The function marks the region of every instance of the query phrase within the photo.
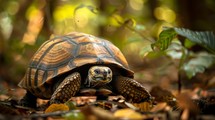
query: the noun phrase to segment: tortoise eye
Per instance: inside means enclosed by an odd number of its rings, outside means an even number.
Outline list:
[[[112,73],[110,72],[112,71],[108,70],[108,74]]]
[[[94,71],[96,74],[100,74],[100,70],[99,69],[95,69]]]

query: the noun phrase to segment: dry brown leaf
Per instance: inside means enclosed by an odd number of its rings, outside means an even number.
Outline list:
[[[181,120],[188,120],[189,118],[189,109],[185,109],[182,113],[181,118]]]
[[[176,98],[172,93],[172,92],[159,86],[155,86],[151,89],[150,94],[155,98],[155,102],[165,102],[169,105],[173,107],[175,107],[177,104]]]
[[[45,111],[45,113],[49,113],[59,111],[69,111],[69,107],[67,105],[63,104],[51,104]]]
[[[182,109],[188,109],[191,113],[195,114],[199,112],[199,110],[196,104],[195,105],[192,99],[191,100],[191,95],[186,93],[183,93],[177,96],[178,103],[178,106]]]
[[[153,112],[157,112],[163,110],[168,106],[166,102],[161,102],[163,103],[159,103],[149,111]]]
[[[112,120],[114,119],[113,115],[110,111],[102,109],[102,108],[90,106],[86,106],[82,108],[81,107],[81,112],[85,115],[86,119],[87,120]]]
[[[139,113],[134,110],[127,108],[125,109],[118,110],[114,113],[114,117],[120,118],[131,119],[143,119],[143,116]]]
[[[150,111],[151,107],[152,109],[152,103],[150,102],[143,102],[139,103],[134,103],[132,104],[143,112],[147,112]]]

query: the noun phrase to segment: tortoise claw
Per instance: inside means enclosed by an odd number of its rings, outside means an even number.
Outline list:
[[[112,94],[112,91],[108,89],[102,88],[100,90],[99,88],[96,92],[96,95],[108,95]]]
[[[96,89],[88,88],[89,89],[84,89],[80,90],[80,94],[83,95],[87,96],[91,96],[95,95],[96,91]]]
[[[67,101],[79,91],[81,84],[81,78],[80,74],[76,72],[77,73],[74,73],[65,78],[57,88],[53,94],[50,100],[50,104],[57,103],[65,103]]]
[[[98,89],[88,88],[86,89],[81,89],[80,91],[80,95],[90,96],[94,96],[95,94],[95,96],[98,95],[108,95],[112,94],[112,91],[108,89],[102,88]]]

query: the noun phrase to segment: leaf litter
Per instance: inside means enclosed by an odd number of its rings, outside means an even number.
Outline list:
[[[127,120],[141,120],[145,119],[150,120],[158,119],[161,120],[188,119],[206,120],[210,120],[214,119],[215,105],[215,95],[213,91],[203,91],[199,92],[199,90],[195,89],[192,91],[185,91],[179,94],[165,89],[158,86],[153,86],[150,92],[153,97],[152,102],[134,103],[130,103],[126,102],[122,96],[109,96],[108,100],[97,100],[95,96],[72,97],[70,101],[69,101],[64,104],[55,104],[49,105],[48,100],[44,100],[40,99],[37,100],[38,107],[35,109],[30,108],[21,106],[18,105],[18,101],[13,97],[7,96],[7,94],[0,94],[0,120],[8,119],[13,120],[23,120],[37,119],[35,120],[44,119],[53,120],[57,119],[66,120],[118,120],[118,119],[122,120],[126,119]]]

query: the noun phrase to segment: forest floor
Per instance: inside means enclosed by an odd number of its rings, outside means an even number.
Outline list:
[[[96,100],[96,97],[94,96],[72,97],[70,101],[64,104],[54,104],[51,106],[48,105],[48,100],[44,100],[40,99],[37,100],[38,107],[34,109],[25,107],[18,105],[18,100],[22,98],[25,94],[25,90],[18,88],[9,86],[6,82],[1,82],[1,88],[6,87],[3,89],[7,91],[1,91],[0,98],[0,120],[8,119],[13,120],[26,120],[30,119],[39,120],[43,119],[50,120],[88,120],[134,120],[132,119],[139,120],[177,120],[175,119],[188,120],[190,119],[195,120],[215,120],[215,96],[213,92],[205,91],[200,91],[200,89],[186,90],[180,94],[176,96],[177,91],[169,91],[158,86],[155,86],[151,88],[150,92],[153,97],[153,101],[149,102],[145,102],[138,104],[134,104],[126,102],[121,96],[110,96],[108,100]],[[8,89],[12,87],[14,89]]]

